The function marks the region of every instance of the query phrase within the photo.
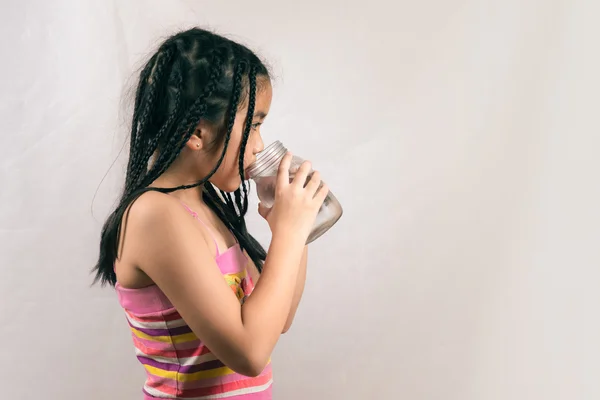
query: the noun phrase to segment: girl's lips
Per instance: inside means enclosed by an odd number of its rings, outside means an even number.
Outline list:
[[[244,166],[244,176],[245,180],[249,180],[248,168],[254,163],[254,161]]]

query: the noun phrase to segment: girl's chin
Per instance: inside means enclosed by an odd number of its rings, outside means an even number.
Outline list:
[[[239,178],[235,181],[229,182],[221,184],[222,183],[213,183],[217,188],[218,189],[222,191],[231,193],[234,192],[240,188],[241,184],[241,180]]]

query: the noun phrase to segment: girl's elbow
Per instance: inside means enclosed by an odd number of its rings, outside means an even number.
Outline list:
[[[253,377],[251,378],[257,377],[263,372],[264,368],[264,367],[255,366],[251,366],[242,372],[238,372],[241,374],[248,377]]]
[[[240,374],[245,376],[252,377],[257,377],[263,372],[267,365],[270,357],[259,356],[255,356],[248,354],[241,357],[242,359],[240,363],[235,368],[231,368]]]

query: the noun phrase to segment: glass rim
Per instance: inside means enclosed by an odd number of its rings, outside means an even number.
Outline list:
[[[256,160],[246,168],[246,172],[247,176],[252,179],[258,176],[266,170],[270,168],[283,158],[287,151],[287,150],[280,141],[275,141],[269,145],[256,155]]]

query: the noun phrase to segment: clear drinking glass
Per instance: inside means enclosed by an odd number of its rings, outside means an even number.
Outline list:
[[[287,150],[280,141],[276,141],[257,154],[256,160],[247,168],[246,172],[249,178],[255,182],[258,196],[262,204],[267,207],[272,207],[274,202],[275,194],[276,179],[279,165]],[[312,230],[307,240],[307,244],[312,242],[322,235],[328,230],[341,218],[343,211],[339,202],[330,190],[319,211]],[[301,157],[294,155],[290,167],[290,179],[293,179],[297,170],[304,161]]]

